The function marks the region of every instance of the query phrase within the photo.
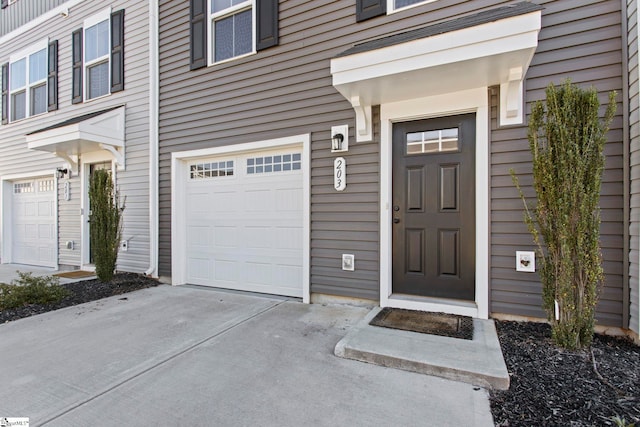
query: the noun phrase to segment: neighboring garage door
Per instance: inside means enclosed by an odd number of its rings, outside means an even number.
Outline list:
[[[201,159],[189,162],[187,185],[186,234],[187,283],[272,294],[302,297],[303,241],[303,180],[301,168],[301,150],[287,149]]]
[[[13,182],[12,219],[12,262],[16,263],[52,267],[56,267],[57,263],[56,256],[56,219],[54,181],[53,177],[36,179]]]

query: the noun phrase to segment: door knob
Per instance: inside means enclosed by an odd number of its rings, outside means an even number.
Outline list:
[[[400,219],[398,218],[393,218],[393,223],[398,224],[396,223],[400,223]]]

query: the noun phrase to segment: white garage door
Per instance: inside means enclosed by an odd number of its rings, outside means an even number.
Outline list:
[[[244,154],[196,160],[189,163],[186,201],[187,241],[187,283],[273,294],[302,297],[303,225],[303,193],[300,149],[283,150]]]
[[[16,263],[52,267],[56,267],[56,242],[57,238],[55,228],[56,217],[54,191],[54,178],[42,178],[30,180],[13,182],[12,219],[12,262]]]

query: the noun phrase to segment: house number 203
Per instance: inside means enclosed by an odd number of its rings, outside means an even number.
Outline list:
[[[346,163],[344,157],[339,157],[334,160],[334,188],[338,191],[343,191],[346,187]]]

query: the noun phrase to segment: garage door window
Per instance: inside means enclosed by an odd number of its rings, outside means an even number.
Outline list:
[[[259,157],[247,158],[247,174],[260,174],[282,172],[284,171],[301,170],[301,153],[290,153],[292,154],[274,155]]]
[[[228,160],[229,161],[211,162],[203,162],[190,165],[190,179],[199,179],[214,178],[234,175],[234,161]]]
[[[26,182],[22,183],[15,183],[14,186],[14,194],[31,193],[35,192],[34,191],[34,190],[32,182]]]
[[[45,192],[49,192],[53,191],[54,187],[54,182],[51,178],[46,180],[42,180],[38,181],[38,192],[42,193]]]

